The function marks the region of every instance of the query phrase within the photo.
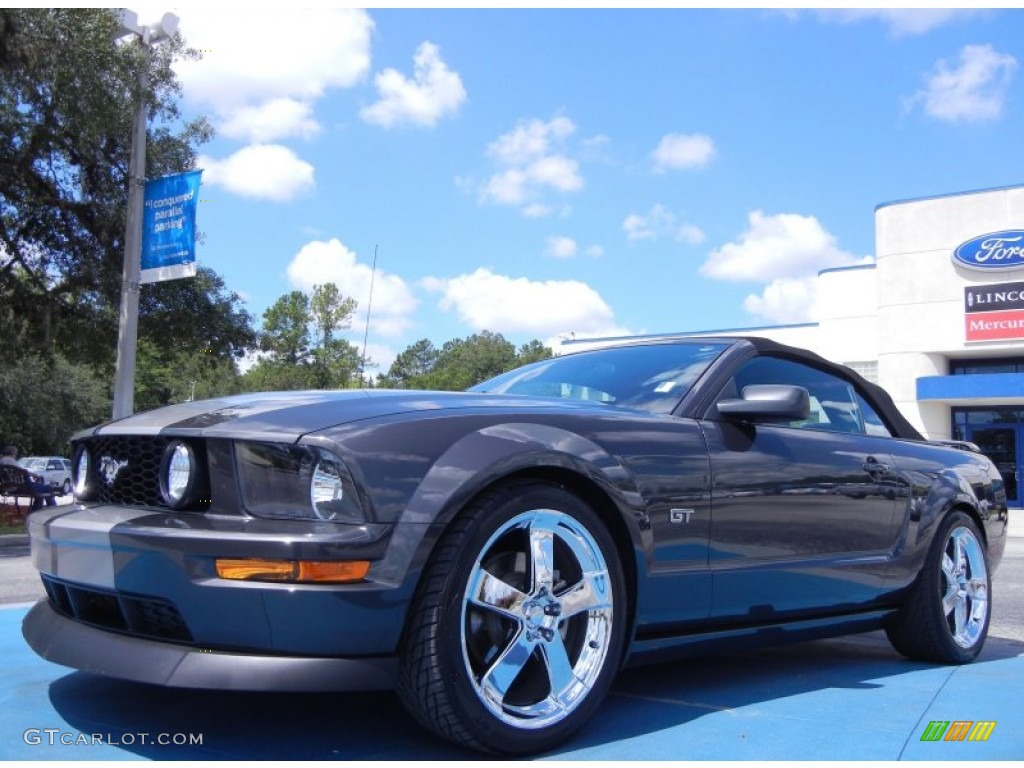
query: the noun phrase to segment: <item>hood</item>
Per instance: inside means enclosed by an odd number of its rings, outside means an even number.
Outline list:
[[[177,404],[116,420],[76,434],[73,439],[80,439],[94,435],[174,435],[293,442],[305,434],[341,424],[401,413],[472,408],[569,408],[594,409],[594,404],[523,396],[476,393],[399,390],[317,390],[313,391],[268,392],[241,395]]]

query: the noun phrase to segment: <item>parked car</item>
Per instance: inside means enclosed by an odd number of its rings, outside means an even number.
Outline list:
[[[990,620],[991,578],[1005,547],[1008,513],[1003,482],[989,459],[973,450],[928,442],[901,416],[884,390],[808,352],[756,338],[667,338],[555,357],[503,374],[464,393],[368,390],[263,393],[181,404],[115,421],[79,434],[72,440],[76,506],[38,512],[29,519],[33,556],[48,594],[24,619],[24,636],[40,655],[60,664],[115,677],[177,687],[288,691],[393,688],[418,721],[444,738],[490,752],[520,755],[551,749],[593,716],[622,665],[884,628],[897,650],[914,659],[956,664],[972,661],[983,648]]]
[[[72,487],[71,460],[61,457],[46,456],[42,457],[34,456],[20,459],[18,463],[24,468],[41,477],[55,489],[62,494],[70,494]]]

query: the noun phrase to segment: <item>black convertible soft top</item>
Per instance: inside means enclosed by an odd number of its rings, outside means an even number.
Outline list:
[[[762,337],[744,336],[731,338],[742,339],[752,344],[759,353],[770,354],[788,358],[827,370],[852,382],[866,397],[879,415],[891,429],[894,437],[921,441],[925,439],[897,408],[889,394],[882,387],[867,380],[855,371],[847,367],[830,361],[811,351],[787,345]]]

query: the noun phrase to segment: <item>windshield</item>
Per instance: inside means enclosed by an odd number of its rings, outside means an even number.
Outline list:
[[[46,468],[46,458],[27,457],[29,458],[24,458],[19,462],[23,468],[31,470],[40,470]]]
[[[697,379],[729,344],[725,343],[703,343],[662,343],[600,349],[556,357],[516,369],[479,384],[469,390],[475,392],[517,394],[592,401],[644,410],[656,413],[670,413]]]

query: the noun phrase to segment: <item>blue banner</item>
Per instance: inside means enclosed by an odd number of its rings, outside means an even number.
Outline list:
[[[149,181],[145,184],[140,283],[150,283],[196,275],[195,241],[196,223],[196,209],[198,205],[201,171],[197,170],[167,176]]]

